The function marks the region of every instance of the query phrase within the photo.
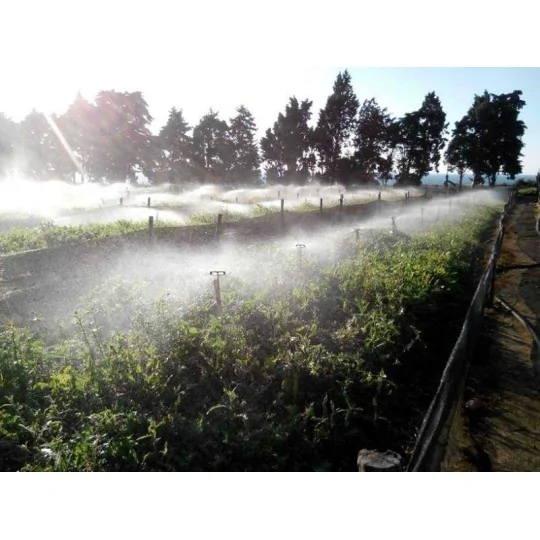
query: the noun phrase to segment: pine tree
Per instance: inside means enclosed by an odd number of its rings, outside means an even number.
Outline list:
[[[250,111],[242,105],[237,110],[237,115],[230,119],[230,126],[228,135],[232,145],[233,159],[230,174],[233,183],[240,184],[244,183],[251,184],[257,183],[259,176],[259,169],[260,159],[255,136],[257,129],[254,118]]]
[[[191,128],[183,115],[183,111],[173,107],[170,111],[167,122],[161,129],[156,141],[160,151],[160,167],[164,172],[169,182],[176,182],[189,181],[192,169],[191,162],[193,158],[193,142],[189,134]]]
[[[325,108],[320,110],[317,127],[314,134],[316,148],[320,157],[319,162],[319,167],[330,182],[340,180],[336,176],[339,162],[345,149],[349,146],[354,135],[356,124],[356,117],[359,106],[359,102],[352,87],[350,75],[346,69],[343,73],[339,73],[334,83],[333,92],[328,98]]]

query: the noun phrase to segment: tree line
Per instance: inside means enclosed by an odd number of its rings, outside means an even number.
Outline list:
[[[243,104],[237,108],[235,116],[227,120],[211,109],[193,127],[187,122],[182,109],[172,108],[165,124],[155,136],[150,130],[151,116],[142,92],[101,91],[92,103],[79,94],[64,114],[47,116],[33,109],[19,124],[0,112],[0,176],[10,174],[15,163],[21,175],[37,180],[54,179],[73,181],[78,170],[87,181],[126,181],[141,173],[154,183],[219,182],[234,185],[257,185],[262,175],[270,183],[305,183],[315,177],[323,183],[364,184],[394,180],[397,185],[419,185],[431,170],[437,171],[443,157],[450,171],[458,171],[461,183],[469,171],[475,182],[494,184],[498,173],[513,178],[522,171],[523,137],[526,127],[518,115],[525,105],[519,89],[507,94],[475,94],[471,107],[450,133],[440,98],[433,92],[426,94],[419,109],[395,118],[373,98],[360,102],[353,89],[350,75],[347,70],[338,74],[324,108],[320,109],[316,123],[312,123],[312,101],[290,97],[283,111],[258,142],[254,115]]]

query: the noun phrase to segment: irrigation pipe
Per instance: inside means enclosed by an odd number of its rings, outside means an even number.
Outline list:
[[[496,269],[496,272],[502,272],[512,270],[517,270],[532,269],[540,267],[540,263],[532,263],[528,264],[522,264],[505,266],[501,266]]]
[[[513,316],[525,326],[531,335],[537,347],[537,350],[540,351],[540,339],[535,329],[531,323],[509,304],[506,301],[499,297],[495,297],[495,300],[501,304],[504,308],[511,312]],[[537,357],[535,361],[533,358],[533,368],[535,372],[540,373],[540,358]]]

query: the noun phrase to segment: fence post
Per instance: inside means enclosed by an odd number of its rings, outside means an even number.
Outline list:
[[[342,194],[340,194],[340,212],[344,211],[343,210],[344,195]]]
[[[151,197],[148,197],[147,202],[147,206],[150,207],[151,205]]]
[[[215,239],[218,243],[220,239],[221,227],[223,214],[218,214],[218,217],[215,230]]]
[[[320,212],[320,216],[322,216],[323,212],[323,198],[320,198],[320,206],[319,210]]]
[[[284,204],[285,200],[283,199],[281,199],[281,207],[280,211],[281,219],[281,225],[283,229],[285,223],[284,216]]]
[[[381,192],[379,191],[377,199],[377,215],[380,215],[381,211]]]

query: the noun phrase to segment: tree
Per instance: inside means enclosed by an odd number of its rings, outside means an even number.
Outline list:
[[[305,100],[299,103],[296,97],[291,97],[286,107],[285,114],[279,113],[278,118],[272,129],[268,129],[265,135],[261,140],[261,147],[269,180],[277,180],[285,183],[306,182],[314,163],[313,144],[313,129],[307,124],[311,118],[311,101]]]
[[[230,176],[234,183],[255,183],[259,177],[259,169],[260,159],[255,136],[257,129],[254,118],[250,111],[242,105],[237,110],[237,115],[230,119],[229,137],[232,147],[232,166],[230,172]]]
[[[437,172],[441,156],[441,152],[444,147],[446,140],[444,136],[448,125],[445,122],[446,116],[439,99],[434,92],[430,92],[425,97],[421,107],[415,112],[406,114],[398,123],[398,141],[397,145],[398,157],[398,164],[397,185],[420,185],[423,177],[427,175],[433,167]]]
[[[16,158],[21,173],[28,178],[36,180],[61,179],[71,178],[76,169],[52,128],[50,123],[44,115],[34,109],[21,122],[18,130],[19,134],[16,145]],[[55,116],[52,121],[56,121]]]
[[[449,170],[452,171],[456,170],[459,175],[459,188],[461,191],[463,179],[465,172],[468,168],[468,156],[470,155],[472,146],[474,142],[466,130],[466,124],[464,118],[456,123],[452,133],[452,137],[445,153],[445,161],[449,166]]]
[[[314,133],[315,146],[320,157],[319,162],[319,167],[330,182],[337,180],[338,162],[340,169],[343,164],[342,158],[344,150],[351,141],[355,130],[359,102],[352,87],[350,75],[346,69],[343,73],[339,73],[334,83],[332,94],[328,97],[325,108],[320,110],[318,123]]]
[[[11,167],[15,149],[17,132],[17,124],[1,112],[0,115],[0,176],[3,176],[8,173]]]
[[[464,158],[468,166],[473,172],[476,178],[487,176],[490,186],[495,185],[497,175],[501,173],[514,179],[516,175],[522,172],[521,151],[524,145],[522,140],[526,127],[523,121],[519,120],[519,113],[526,103],[521,99],[522,91],[516,90],[507,94],[491,94],[486,91],[481,95],[475,95],[473,104],[462,121],[463,138],[468,141],[464,151]]]
[[[89,166],[91,175],[96,179],[103,179],[121,181],[135,178],[136,173],[149,168],[148,164],[152,157],[152,138],[148,127],[152,119],[149,113],[147,104],[143,97],[141,92],[127,92],[103,91],[98,94],[91,124],[95,135],[94,146]]]
[[[377,177],[385,181],[389,179],[393,166],[393,155],[394,127],[392,118],[385,110],[380,107],[375,99],[364,101],[359,113],[354,141],[356,150],[354,156],[357,167],[357,174],[360,181],[366,183],[374,181]]]
[[[189,180],[192,172],[192,167],[191,162],[193,158],[193,142],[189,134],[191,128],[188,123],[184,118],[182,110],[178,110],[174,107],[170,110],[167,122],[161,129],[156,141],[159,147],[160,153],[160,168],[165,171],[169,181],[173,182]]]
[[[226,122],[218,118],[218,113],[210,109],[208,113],[202,117],[199,123],[193,130],[193,161],[196,168],[196,173],[201,181],[206,181],[207,179],[218,180],[223,180],[232,167],[233,154],[232,145],[228,137],[228,126]]]
[[[87,172],[89,163],[94,150],[97,135],[96,116],[97,116],[94,105],[90,104],[79,92],[75,99],[64,114],[58,118],[57,123],[60,130],[66,139],[72,151],[79,163],[83,174],[83,181],[87,179]]]

